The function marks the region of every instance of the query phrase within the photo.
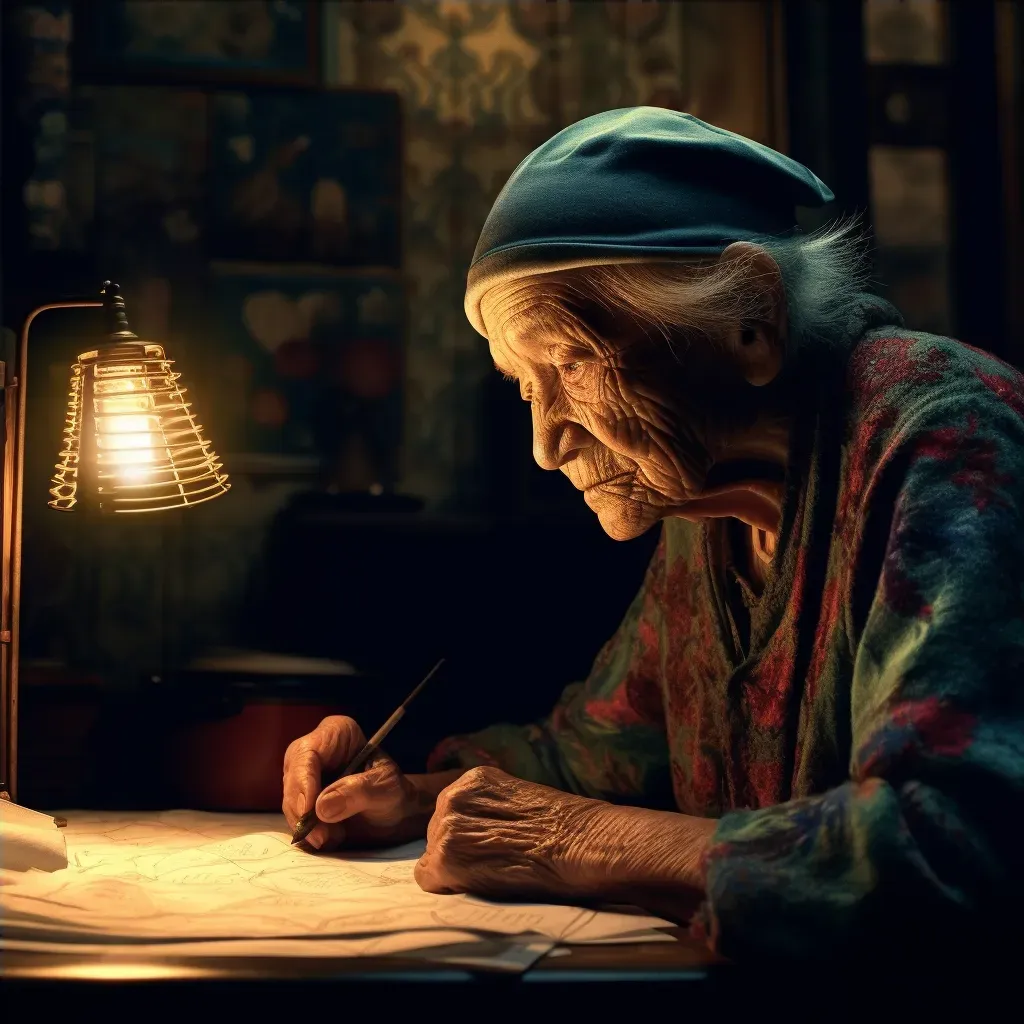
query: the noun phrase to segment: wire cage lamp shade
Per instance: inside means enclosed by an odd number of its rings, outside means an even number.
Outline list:
[[[161,345],[141,340],[127,330],[123,301],[115,292],[104,296],[114,327],[109,344],[81,353],[72,368],[63,440],[52,479],[50,508],[72,512],[82,500],[95,501],[102,512],[137,513],[188,507],[216,498],[230,490],[228,476],[194,414],[176,372]]]

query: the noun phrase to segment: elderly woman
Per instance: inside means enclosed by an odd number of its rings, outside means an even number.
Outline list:
[[[907,331],[894,307],[864,293],[860,241],[845,227],[804,236],[794,228],[796,206],[821,206],[833,195],[808,169],[765,147],[675,111],[633,108],[595,115],[564,130],[522,161],[487,218],[469,276],[465,311],[488,343],[497,370],[516,380],[532,411],[535,461],[567,476],[612,538],[626,540],[660,524],[660,541],[640,591],[585,682],[569,686],[547,720],[523,727],[501,725],[440,743],[425,775],[405,775],[384,755],[360,775],[329,782],[330,774],[363,744],[357,724],[337,716],[291,745],[285,758],[284,813],[291,824],[314,804],[322,823],[309,839],[317,848],[428,837],[416,876],[425,890],[497,897],[628,902],[684,922],[726,956],[830,956],[899,948],[928,936],[974,933],[997,907],[1021,909],[1021,857],[1014,829],[1024,805],[1024,700],[1018,678],[1024,655],[1024,380],[1005,363],[953,340]],[[557,582],[557,565],[529,567]]]

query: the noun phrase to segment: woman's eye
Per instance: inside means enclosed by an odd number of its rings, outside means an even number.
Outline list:
[[[584,358],[563,363],[558,366],[560,380],[566,392],[576,401],[594,400],[600,388],[602,376],[600,363],[596,360]]]

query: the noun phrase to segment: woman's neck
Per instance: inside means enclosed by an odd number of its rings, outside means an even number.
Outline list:
[[[749,427],[736,431],[711,446],[712,463],[699,496],[689,501],[677,514],[688,520],[727,517],[735,518],[775,538],[779,528],[793,421],[789,417],[766,416]]]

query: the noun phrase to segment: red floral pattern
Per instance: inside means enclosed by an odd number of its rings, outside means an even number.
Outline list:
[[[926,433],[918,442],[915,453],[919,457],[929,457],[958,464],[958,468],[949,476],[952,483],[970,490],[975,507],[981,512],[992,504],[1005,505],[1007,501],[999,495],[999,490],[1012,480],[1011,475],[996,471],[997,445],[993,438],[978,435],[978,416],[972,412],[967,415],[965,426],[949,426]]]
[[[909,756],[919,756],[931,758],[959,758],[970,748],[978,721],[977,716],[958,709],[950,702],[934,696],[921,700],[902,702],[894,705],[884,726],[873,734],[865,748],[859,752],[855,779],[871,779],[891,768],[893,763]]]
[[[986,373],[977,367],[974,372],[977,377],[986,387],[1019,416],[1024,417],[1024,377],[1018,372],[1014,372],[1012,377],[994,373]]]

